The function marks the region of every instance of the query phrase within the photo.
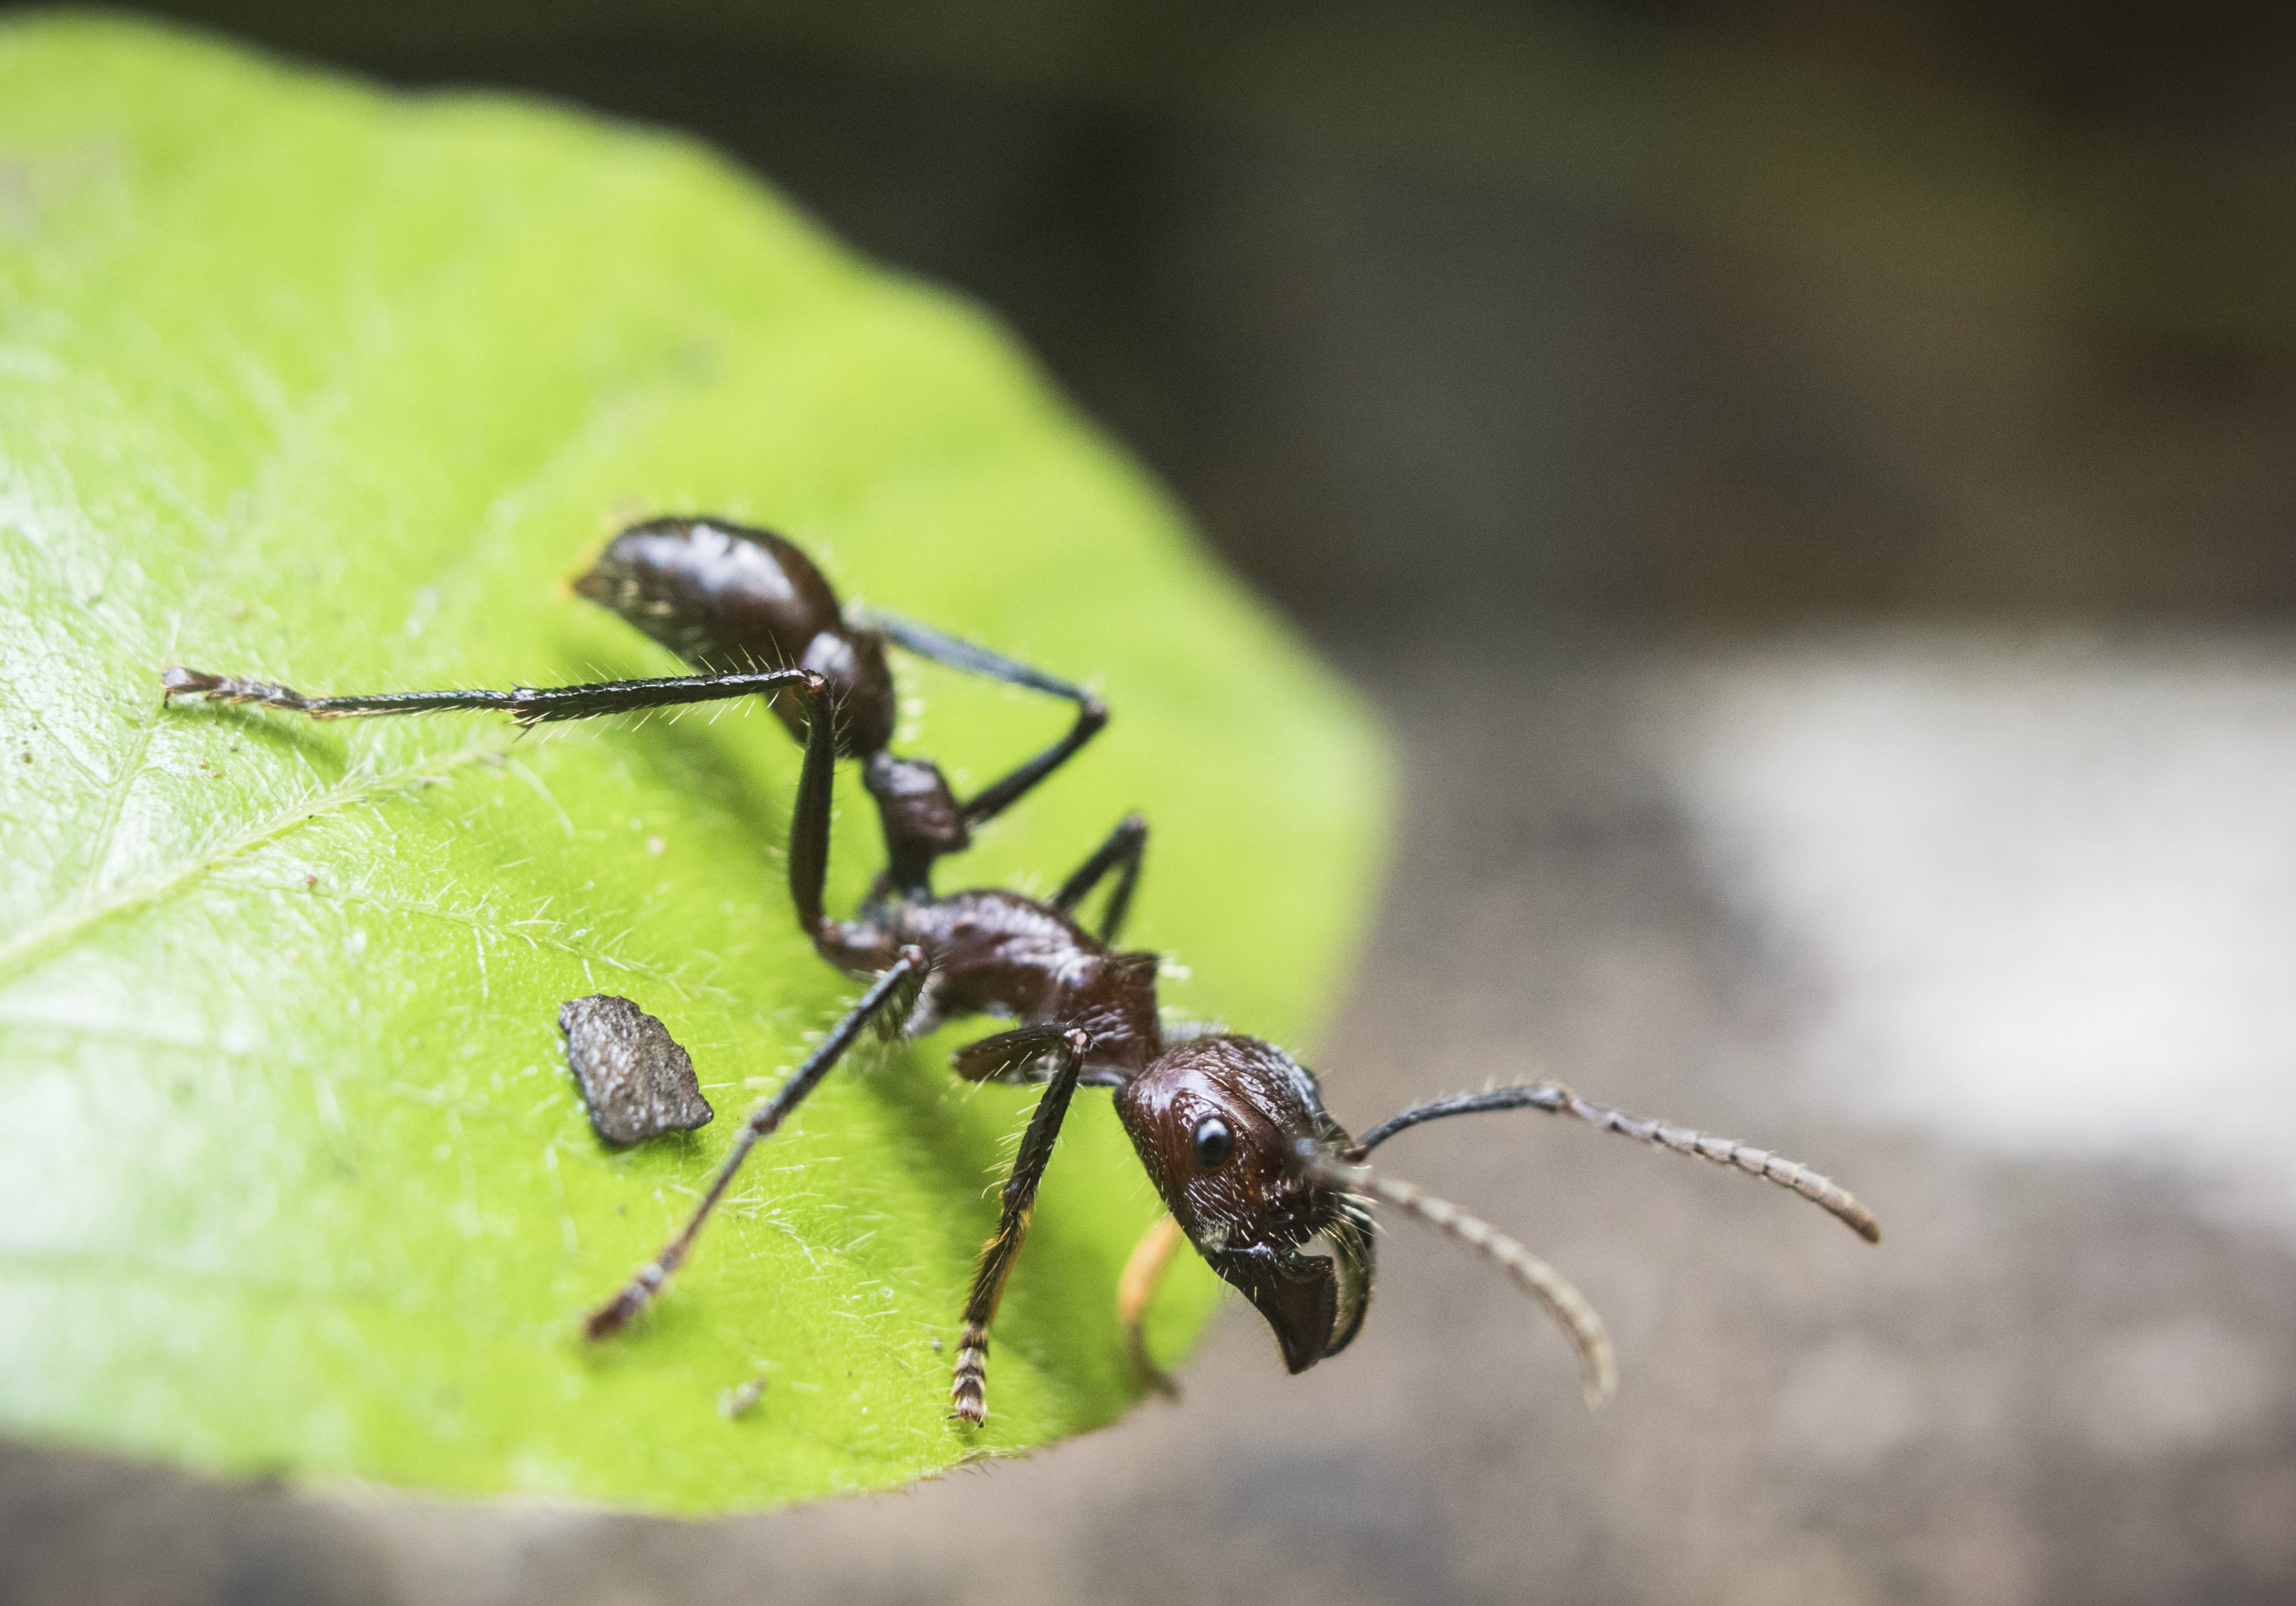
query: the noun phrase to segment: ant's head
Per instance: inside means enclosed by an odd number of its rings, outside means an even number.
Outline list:
[[[1261,1040],[1218,1034],[1176,1045],[1115,1092],[1119,1114],[1167,1206],[1195,1247],[1218,1273],[1246,1295],[1271,1324],[1288,1368],[1296,1373],[1347,1347],[1361,1326],[1370,1295],[1374,1264],[1370,1219],[1363,1200],[1333,1184],[1302,1155],[1339,1157],[1351,1149],[1351,1139],[1324,1110],[1314,1076],[1282,1051]],[[1328,1242],[1333,1256],[1301,1252],[1318,1235]]]
[[[1881,1241],[1881,1226],[1863,1203],[1830,1179],[1762,1149],[1595,1105],[1558,1083],[1503,1087],[1414,1104],[1353,1140],[1324,1112],[1314,1076],[1281,1051],[1259,1039],[1218,1035],[1177,1044],[1115,1092],[1118,1112],[1175,1220],[1211,1266],[1250,1299],[1273,1326],[1287,1364],[1295,1373],[1346,1347],[1363,1323],[1374,1272],[1371,1205],[1383,1202],[1437,1229],[1501,1272],[1545,1307],[1577,1348],[1587,1403],[1598,1405],[1616,1385],[1611,1348],[1595,1311],[1553,1267],[1485,1222],[1406,1182],[1374,1172],[1365,1159],[1387,1138],[1435,1118],[1517,1109],[1572,1117],[1603,1129],[1756,1176],[1821,1207],[1872,1243]],[[1320,1233],[1338,1257],[1302,1255],[1301,1246]]]

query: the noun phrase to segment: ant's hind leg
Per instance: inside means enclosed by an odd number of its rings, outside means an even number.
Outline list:
[[[802,766],[791,814],[785,858],[787,882],[801,930],[825,961],[849,973],[875,972],[892,960],[898,939],[892,932],[866,922],[840,922],[826,917],[824,904],[832,813],[834,772],[838,758],[837,723],[830,698],[816,684],[808,699],[808,724]],[[907,1024],[925,978],[922,963],[904,985],[881,1025],[891,1035]]]
[[[1081,750],[1106,724],[1109,710],[1100,700],[1083,688],[989,650],[907,620],[870,610],[865,617],[866,626],[908,652],[948,668],[1037,691],[1073,702],[1078,710],[1071,729],[1060,740],[959,806],[966,825],[978,825],[1002,813]]]
[[[724,1196],[752,1147],[771,1135],[835,1065],[865,1026],[926,963],[922,951],[910,946],[874,979],[870,988],[782,1086],[750,1114],[686,1225],[653,1259],[642,1267],[613,1298],[586,1318],[586,1335],[594,1341],[619,1331],[645,1307],[683,1262],[698,1234]]]
[[[611,681],[540,688],[442,690],[311,698],[285,685],[174,666],[161,671],[165,697],[203,696],[207,701],[247,703],[299,712],[316,718],[359,717],[464,710],[507,711],[521,726],[759,694],[802,685],[817,689],[820,677],[802,669]]]
[[[1069,914],[1114,869],[1119,878],[1103,913],[1101,940],[1112,946],[1119,938],[1139,875],[1149,829],[1144,818],[1136,813],[1127,815],[1103,844],[1072,873],[1050,900],[1054,908]]]
[[[792,810],[785,859],[789,888],[802,930],[820,948],[831,928],[823,912],[832,809],[834,771],[837,759],[835,721],[827,694],[817,692],[809,699],[808,734],[802,767]]]
[[[1091,1039],[1083,1030],[1040,1028],[1047,1047],[1058,1053],[1058,1062],[1026,1130],[1008,1180],[1002,1190],[999,1225],[983,1250],[964,1313],[964,1324],[951,1392],[952,1417],[974,1427],[987,1419],[985,1388],[988,1332],[1029,1226],[1037,1192],[1075,1090]]]

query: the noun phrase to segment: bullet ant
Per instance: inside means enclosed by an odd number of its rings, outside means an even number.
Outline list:
[[[1128,895],[1145,842],[1145,825],[1131,816],[1044,903],[997,888],[922,897],[871,896],[850,921],[824,912],[836,745],[833,720],[817,712],[810,729],[786,854],[791,895],[800,925],[826,961],[869,984],[863,996],[782,1087],[752,1112],[684,1228],[586,1323],[593,1340],[618,1332],[655,1297],[684,1260],[754,1145],[775,1132],[875,1018],[889,1017],[902,1037],[920,1036],[964,1015],[999,1015],[1020,1023],[956,1051],[953,1068],[965,1080],[1046,1083],[1000,1196],[1000,1222],[983,1250],[966,1306],[951,1397],[954,1417],[974,1425],[985,1420],[988,1336],[1062,1122],[1079,1086],[1111,1086],[1119,1118],[1179,1231],[1267,1319],[1293,1373],[1345,1348],[1365,1320],[1374,1274],[1371,1204],[1385,1201],[1437,1227],[1497,1265],[1554,1313],[1578,1347],[1589,1402],[1607,1397],[1615,1379],[1607,1340],[1591,1307],[1550,1267],[1473,1217],[1363,1164],[1376,1145],[1409,1127],[1450,1116],[1518,1107],[1571,1115],[1609,1130],[1736,1168],[1800,1193],[1874,1241],[1880,1227],[1849,1192],[1804,1167],[1735,1143],[1620,1114],[1554,1085],[1511,1088],[1413,1106],[1354,1141],[1326,1111],[1314,1075],[1271,1043],[1218,1031],[1166,1034],[1156,1000],[1157,955],[1116,950],[1124,909],[1113,897],[1095,935],[1073,913],[1113,869]],[[1126,1277],[1126,1323],[1136,1329],[1154,1282],[1154,1270]],[[1337,1258],[1303,1255],[1300,1247],[1320,1235]],[[1171,1229],[1152,1229],[1141,1253],[1151,1254]]]
[[[1213,1029],[1165,1029],[1156,998],[1157,955],[1116,949],[1147,840],[1145,823],[1128,815],[1046,902],[994,888],[934,896],[927,881],[932,860],[1073,754],[1106,717],[1099,704],[1062,682],[915,627],[874,624],[883,638],[945,661],[1077,700],[1080,712],[1070,735],[965,805],[956,805],[930,764],[886,758],[890,692],[876,635],[844,626],[824,581],[788,544],[701,520],[658,520],[625,533],[578,586],[711,674],[704,676],[554,689],[307,699],[286,689],[175,668],[162,677],[168,690],[330,715],[402,713],[438,708],[504,708],[522,723],[764,692],[805,748],[785,859],[799,924],[824,960],[868,984],[861,997],[785,1082],[749,1116],[684,1227],[585,1323],[593,1341],[618,1333],[665,1288],[755,1146],[775,1131],[873,1021],[906,1038],[977,1013],[1019,1022],[955,1052],[953,1069],[965,1080],[1045,1084],[1000,1195],[999,1224],[982,1250],[967,1302],[950,1397],[955,1421],[984,1422],[989,1332],[1062,1124],[1079,1086],[1110,1086],[1122,1125],[1169,1212],[1135,1250],[1119,1295],[1128,1348],[1145,1380],[1157,1381],[1139,1330],[1160,1270],[1181,1235],[1267,1320],[1287,1368],[1295,1374],[1348,1347],[1367,1314],[1374,1269],[1372,1206],[1384,1202],[1438,1229],[1496,1266],[1546,1307],[1577,1347],[1588,1404],[1605,1399],[1616,1382],[1611,1348],[1594,1310],[1553,1268],[1480,1220],[1365,1163],[1387,1137],[1431,1119],[1513,1108],[1570,1115],[1605,1129],[1744,1171],[1800,1193],[1875,1242],[1880,1226],[1849,1192],[1806,1168],[1740,1143],[1621,1114],[1553,1084],[1508,1088],[1412,1106],[1355,1140],[1325,1111],[1315,1076],[1272,1043]],[[834,769],[840,756],[862,756],[885,820],[889,864],[850,921],[824,911]],[[771,632],[788,613],[782,595],[736,579],[760,561],[736,542],[748,541],[783,575],[813,577],[801,619],[819,627],[802,644]],[[1075,911],[1113,873],[1095,934]],[[1331,1256],[1301,1252],[1320,1237]]]

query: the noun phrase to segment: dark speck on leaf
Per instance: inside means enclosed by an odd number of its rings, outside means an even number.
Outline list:
[[[580,1085],[595,1130],[608,1143],[627,1145],[668,1132],[690,1130],[709,1124],[715,1113],[700,1089],[689,1056],[659,1020],[627,998],[601,995],[564,1002],[558,1020],[567,1037],[570,1064]]]

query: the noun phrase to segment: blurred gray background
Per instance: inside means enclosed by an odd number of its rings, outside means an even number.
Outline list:
[[[863,250],[977,296],[1029,340],[1060,382],[1175,487],[1221,553],[1390,713],[1407,768],[1392,881],[1357,987],[1317,1057],[1339,1116],[1358,1128],[1414,1095],[1543,1072],[1625,1106],[1754,1137],[1852,1181],[1891,1231],[1878,1253],[1765,1188],[1524,1116],[1439,1127],[1397,1142],[1391,1162],[1522,1235],[1577,1280],[1611,1322],[1624,1377],[1611,1410],[1582,1413],[1562,1348],[1509,1289],[1434,1240],[1398,1229],[1366,1333],[1342,1360],[1287,1381],[1259,1323],[1228,1310],[1171,1405],[1088,1439],[906,1493],[706,1526],[211,1485],[88,1457],[0,1446],[0,1602],[1142,1601],[2225,1602],[2296,1601],[2296,12],[2262,0],[1982,5],[1965,0],[1670,0],[1516,9],[1314,4],[912,6],[411,4],[365,16],[225,1],[179,14],[404,84],[509,86],[699,132],[786,189]]]

